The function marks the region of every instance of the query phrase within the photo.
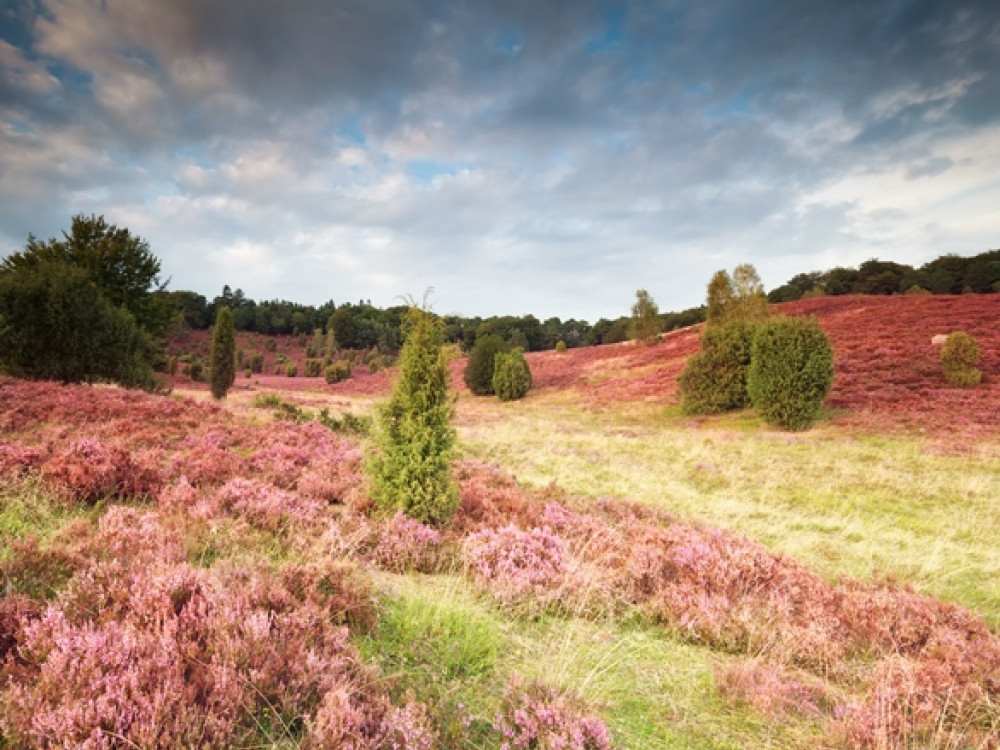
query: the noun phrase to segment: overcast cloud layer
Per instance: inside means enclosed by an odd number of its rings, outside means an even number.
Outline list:
[[[637,288],[647,288],[665,311],[699,304],[712,271],[752,261],[770,289],[796,273],[858,263],[872,257],[919,264],[949,251],[967,255],[1000,246],[1000,2],[726,0],[675,2],[302,0],[0,0],[0,255],[23,247],[27,235],[58,236],[76,213],[98,213],[148,239],[174,289],[192,289],[212,298],[226,283],[256,299],[284,298],[306,303],[368,299],[382,307],[435,286],[435,310],[469,315],[524,314],[595,319],[627,314]]]

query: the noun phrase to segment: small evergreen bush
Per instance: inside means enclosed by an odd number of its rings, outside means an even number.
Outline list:
[[[286,375],[289,377],[297,377],[297,365],[293,363],[289,363],[286,367]]]
[[[321,359],[310,358],[306,360],[305,367],[305,373],[306,377],[318,377],[322,375],[323,364]]]
[[[559,340],[554,348],[557,353],[563,353],[567,350],[567,346],[564,340]]]
[[[705,328],[701,340],[701,351],[690,357],[678,381],[681,394],[681,405],[685,412],[695,414],[714,414],[747,407],[750,403],[747,385],[747,376],[751,361],[751,347],[757,324],[745,321],[734,321],[726,323],[719,323]]]
[[[495,358],[495,368],[492,383],[493,390],[500,400],[505,402],[523,398],[531,388],[532,378],[529,366],[520,348],[517,348],[508,353],[499,352]]]
[[[197,382],[203,382],[205,378],[204,364],[197,358],[190,363],[189,370],[191,380]]]
[[[981,372],[975,366],[980,356],[980,351],[976,340],[966,332],[959,331],[949,334],[943,346],[940,354],[943,371],[947,380],[951,385],[959,387],[972,387],[978,385],[981,380]]]
[[[810,426],[817,416],[822,401],[831,388],[833,377],[833,355],[829,340],[814,318],[776,318],[760,324],[753,340],[747,383],[751,402],[759,415],[770,424],[791,430],[802,430]]]
[[[491,334],[477,339],[469,355],[466,367],[463,374],[464,381],[474,395],[490,395],[494,394],[493,385],[493,378],[495,367],[495,359],[498,353],[503,352],[505,345],[503,340],[499,335]]]
[[[256,352],[249,356],[249,367],[253,373],[262,373],[264,368],[264,354]]]
[[[408,310],[406,320],[406,339],[400,356],[401,370],[390,400],[378,407],[373,438],[374,451],[366,465],[372,481],[372,496],[378,508],[386,514],[401,510],[408,516],[424,523],[441,526],[450,519],[459,502],[458,490],[450,474],[456,434],[451,422],[455,403],[448,391],[449,376],[446,357],[443,352],[444,335],[442,322],[426,310],[413,306]]]
[[[251,378],[252,374],[252,372],[250,368],[245,368],[243,371],[244,377],[247,379]]]
[[[336,361],[324,369],[324,377],[327,384],[333,384],[351,378],[351,366],[349,362],[343,361]]]

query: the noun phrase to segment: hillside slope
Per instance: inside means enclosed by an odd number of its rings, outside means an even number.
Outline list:
[[[818,298],[773,306],[777,313],[795,316],[814,315],[831,340],[835,355],[835,383],[825,404],[834,411],[836,423],[886,429],[922,429],[930,431],[958,431],[971,437],[997,432],[1000,411],[1000,295],[965,295],[961,296],[851,296]],[[688,356],[698,350],[699,326],[665,334],[661,344],[650,348],[626,344],[556,352],[529,354],[536,391],[571,389],[589,406],[636,401],[677,403],[677,378]],[[982,354],[979,365],[984,383],[970,390],[951,387],[943,376],[939,359],[940,348],[930,342],[934,335],[963,329],[978,340]]]

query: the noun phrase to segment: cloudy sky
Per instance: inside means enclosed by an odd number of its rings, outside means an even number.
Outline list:
[[[637,288],[647,288],[664,311],[699,304],[712,271],[752,261],[769,289],[800,272],[859,263],[872,257],[919,264],[946,252],[970,255],[1000,246],[1000,2],[900,0],[690,0],[631,2],[563,0],[0,0],[0,255],[23,247],[27,235],[57,236],[75,213],[99,214],[147,239],[175,289],[192,289],[212,298],[226,283],[256,299],[284,298],[307,303],[369,299],[380,307],[433,285],[436,311],[471,315],[520,314],[596,319],[627,314]]]

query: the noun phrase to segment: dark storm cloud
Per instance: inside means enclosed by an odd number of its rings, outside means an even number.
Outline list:
[[[1000,117],[1000,9],[987,2],[579,2],[404,2],[400,0],[203,0],[104,2],[97,0],[22,0],[0,16],[6,47],[0,48],[0,233],[6,243],[23,241],[24,229],[53,234],[76,210],[115,212],[151,235],[179,284],[208,292],[224,283],[302,285],[303,298],[326,299],[323,278],[398,294],[408,279],[436,286],[469,312],[503,312],[513,301],[539,313],[594,316],[627,309],[629,290],[643,280],[673,299],[661,307],[694,304],[714,267],[761,257],[772,285],[841,252],[845,262],[893,238],[913,248],[917,214],[937,205],[932,194],[972,194],[999,157],[977,135],[994,133]],[[989,223],[972,203],[933,241],[986,241]],[[472,278],[509,279],[519,291],[505,298],[466,288],[458,271]],[[900,205],[886,205],[884,178],[925,192],[899,191]],[[919,252],[985,249],[925,244]]]

